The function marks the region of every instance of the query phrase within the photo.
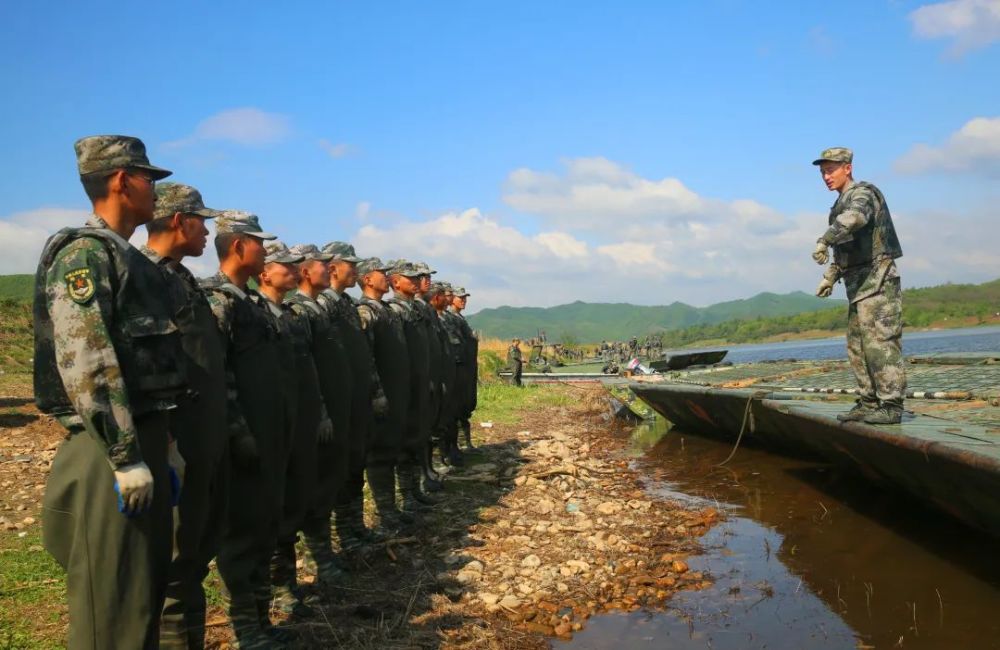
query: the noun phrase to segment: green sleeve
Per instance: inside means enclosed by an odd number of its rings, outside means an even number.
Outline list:
[[[112,340],[114,297],[111,279],[114,272],[109,254],[102,243],[94,239],[85,237],[72,242],[59,252],[48,270],[46,278],[46,303],[53,325],[56,361],[65,390],[85,429],[104,445],[109,462],[116,468],[143,461],[126,385]]]

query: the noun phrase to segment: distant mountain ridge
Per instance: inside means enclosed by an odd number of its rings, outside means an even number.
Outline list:
[[[844,300],[821,299],[802,292],[779,294],[765,292],[747,299],[723,302],[700,308],[677,302],[664,306],[641,306],[624,303],[587,303],[579,301],[568,304],[545,308],[504,306],[484,309],[469,317],[470,326],[487,336],[506,339],[516,336],[531,337],[544,330],[549,341],[571,338],[581,342],[596,342],[602,339],[615,340],[704,324],[715,324],[730,320],[789,315],[822,310],[847,304]]]

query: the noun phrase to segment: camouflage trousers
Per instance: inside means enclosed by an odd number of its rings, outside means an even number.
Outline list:
[[[886,279],[880,291],[857,302],[850,304],[847,331],[847,345],[848,357],[859,387],[859,396],[862,401],[871,405],[882,403],[889,406],[902,407],[906,386],[906,381],[901,343],[902,331],[902,312],[900,283],[898,278]]]

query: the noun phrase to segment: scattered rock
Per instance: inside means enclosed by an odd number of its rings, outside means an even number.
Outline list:
[[[536,555],[532,554],[525,557],[521,562],[521,566],[525,568],[535,568],[541,566],[541,559]]]

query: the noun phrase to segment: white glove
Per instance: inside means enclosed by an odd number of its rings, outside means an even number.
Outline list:
[[[329,417],[321,419],[318,426],[316,435],[319,443],[328,443],[333,441],[334,435],[334,429],[332,421]]]
[[[817,242],[816,247],[812,255],[812,257],[817,264],[824,265],[829,261],[829,256],[828,247],[826,243],[821,240]]]
[[[169,442],[168,448],[167,459],[169,466],[173,469],[182,485],[185,477],[186,462],[182,455],[180,454],[176,440]]]
[[[830,296],[832,292],[834,284],[828,278],[824,277],[821,281],[817,288],[815,295],[822,298],[826,298]]]
[[[115,480],[120,499],[120,509],[128,516],[140,514],[151,505],[153,494],[153,476],[144,461],[119,468],[114,471]]]

